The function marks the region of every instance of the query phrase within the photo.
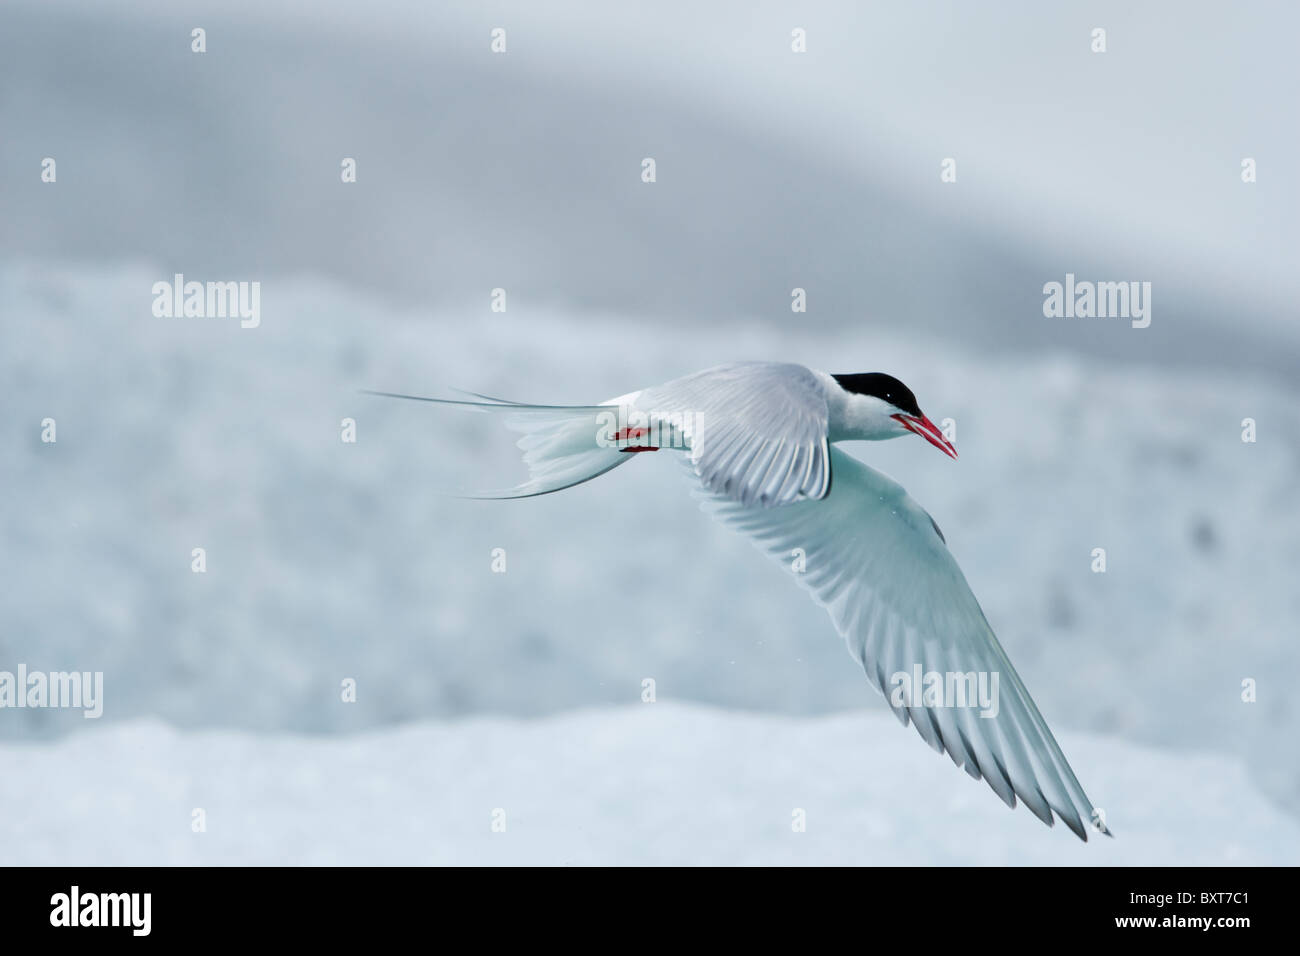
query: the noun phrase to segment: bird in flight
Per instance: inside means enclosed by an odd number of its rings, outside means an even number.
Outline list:
[[[469,497],[518,498],[547,494],[587,482],[647,452],[677,451],[697,481],[705,511],[750,538],[770,557],[798,571],[793,576],[829,614],[852,655],[904,725],[911,723],[923,739],[1014,808],[1018,798],[1049,827],[1057,816],[1085,842],[1090,827],[1109,834],[983,614],[935,521],[893,480],[834,446],[848,440],[880,441],[916,434],[953,459],[957,449],[921,410],[912,391],[892,375],[877,372],[833,375],[790,363],[748,362],[723,365],[589,406],[529,405],[466,392],[470,400],[439,399],[385,392],[369,393],[458,406],[499,417],[516,432],[529,478],[515,487]]]

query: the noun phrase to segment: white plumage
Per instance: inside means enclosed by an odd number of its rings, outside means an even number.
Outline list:
[[[693,374],[591,406],[536,406],[478,396],[476,402],[423,399],[498,414],[517,432],[530,479],[514,488],[480,497],[526,497],[572,487],[633,459],[636,452],[664,449],[682,451],[697,480],[705,511],[753,539],[759,548],[790,569],[800,555],[794,578],[825,608],[850,651],[902,722],[1014,807],[1018,798],[1049,826],[1055,813],[1084,841],[1090,824],[1108,832],[993,632],[935,522],[896,482],[831,445],[843,440],[883,440],[915,433],[954,458],[957,452],[917,405],[909,388],[883,373],[836,376],[787,363],[733,363]],[[967,694],[945,695],[944,690],[973,688],[981,680],[996,692],[995,706],[979,706]],[[911,674],[940,676],[946,683],[927,697],[908,681]]]

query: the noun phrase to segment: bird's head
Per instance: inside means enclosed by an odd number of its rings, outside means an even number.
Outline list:
[[[870,440],[882,440],[899,437],[909,433],[918,435],[951,457],[956,458],[958,453],[953,445],[921,410],[912,391],[895,377],[884,373],[854,373],[834,375],[835,380],[849,395],[846,413],[847,424],[854,437]]]

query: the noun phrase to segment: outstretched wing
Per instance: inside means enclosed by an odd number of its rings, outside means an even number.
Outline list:
[[[835,448],[829,455],[835,486],[825,500],[795,503],[779,508],[752,509],[710,492],[703,506],[723,522],[751,536],[762,549],[789,567],[795,548],[803,550],[805,570],[795,577],[827,610],[851,652],[906,726],[909,721],[935,750],[946,752],[975,779],[982,778],[1012,808],[1018,796],[1041,820],[1052,826],[1052,810],[1084,841],[1093,808],[1046,723],[1000,645],[932,519],[896,482]],[[928,701],[902,692],[918,671],[922,674],[963,675],[998,689],[993,709],[946,695]]]
[[[832,483],[827,438],[828,411],[822,384],[806,367],[790,364],[764,363],[738,363],[709,369],[638,393],[635,406],[649,414],[652,420],[678,416],[689,440],[693,467],[705,488],[742,505],[766,507],[825,497]]]

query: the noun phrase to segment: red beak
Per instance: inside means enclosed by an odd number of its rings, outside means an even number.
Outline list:
[[[944,437],[942,433],[926,415],[918,417],[902,414],[896,414],[891,416],[909,430],[919,435],[946,454],[955,459],[958,457],[955,447]]]

